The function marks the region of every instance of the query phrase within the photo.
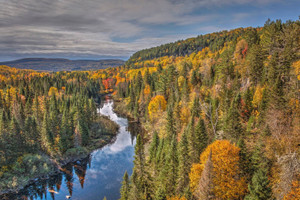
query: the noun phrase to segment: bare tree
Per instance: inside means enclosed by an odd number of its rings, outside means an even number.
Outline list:
[[[282,156],[277,156],[277,160],[281,167],[280,179],[280,183],[276,186],[277,188],[275,189],[281,193],[278,193],[277,195],[278,199],[282,199],[291,189],[292,183],[292,181],[296,179],[298,174],[300,173],[300,165],[299,156],[297,152],[292,152]]]
[[[209,103],[201,102],[201,100],[200,99],[200,104],[201,108],[204,112],[206,116],[209,120],[212,127],[213,133],[215,137],[216,135],[217,127],[219,119],[219,113],[220,103],[218,103],[218,105],[214,110],[213,108],[212,101],[209,101]]]
[[[211,150],[208,158],[206,162],[202,173],[200,178],[199,183],[195,191],[195,195],[197,199],[203,199],[208,200],[215,199],[215,196],[213,191],[214,187],[213,180],[213,167],[212,156],[212,152]]]

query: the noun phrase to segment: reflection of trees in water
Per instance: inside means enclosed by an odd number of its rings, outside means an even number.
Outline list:
[[[91,156],[89,155],[88,157],[80,161],[78,161],[75,163],[74,164],[75,173],[77,176],[79,180],[79,181],[82,189],[84,186],[85,177],[87,168],[88,164],[90,169],[91,164]]]
[[[137,135],[140,134],[142,136],[144,135],[145,131],[141,126],[139,122],[128,122],[127,132],[128,131],[129,131],[131,135],[131,142],[133,146],[133,142]]]
[[[5,194],[5,196],[0,196],[0,199],[17,199],[32,200],[38,198],[43,199],[47,199],[47,195],[50,195],[53,200],[55,200],[55,194],[59,193],[62,183],[63,177],[68,190],[71,197],[73,192],[74,171],[79,180],[80,184],[82,188],[84,187],[85,177],[87,168],[91,168],[91,154],[89,156],[81,160],[66,165],[62,168],[61,172],[56,175],[50,177],[46,179],[39,179],[34,183],[26,187],[18,193]]]

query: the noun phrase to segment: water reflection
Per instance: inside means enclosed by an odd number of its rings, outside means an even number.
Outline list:
[[[101,106],[98,111],[100,114],[108,116],[112,120],[119,124],[120,127],[118,135],[113,143],[93,152],[86,158],[67,165],[56,175],[44,180],[39,180],[33,184],[28,186],[17,194],[11,194],[6,196],[7,199],[23,199],[58,200],[67,199],[68,196],[73,200],[89,199],[90,200],[102,200],[106,196],[108,200],[117,200],[120,196],[119,192],[123,175],[126,170],[131,174],[132,173],[135,139],[135,135],[140,130],[137,124],[129,123],[126,118],[118,117],[113,111],[113,101],[108,98]]]

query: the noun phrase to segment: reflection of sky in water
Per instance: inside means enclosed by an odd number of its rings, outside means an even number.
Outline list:
[[[108,200],[117,200],[120,196],[119,192],[123,176],[126,169],[131,175],[133,166],[134,146],[135,142],[134,140],[132,145],[132,139],[130,134],[127,130],[128,123],[127,119],[118,117],[112,110],[113,102],[107,99],[102,108],[97,111],[103,115],[108,116],[120,126],[119,132],[115,141],[99,150],[94,151],[91,156],[91,167],[87,168],[83,187],[82,189],[79,180],[73,169],[73,185],[72,200],[80,200],[84,199],[91,200],[102,200],[106,196]],[[55,200],[66,199],[66,195],[69,195],[66,178],[64,176],[59,194],[55,194]],[[47,199],[52,199],[50,193],[47,193]]]

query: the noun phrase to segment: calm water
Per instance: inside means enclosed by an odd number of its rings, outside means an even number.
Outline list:
[[[135,132],[137,128],[135,124],[130,124],[126,118],[119,117],[116,113],[113,112],[113,101],[107,97],[98,110],[100,114],[108,116],[120,126],[119,132],[114,142],[100,149],[93,152],[85,159],[67,165],[61,173],[46,180],[40,181],[28,187],[23,191],[20,192],[24,195],[20,198],[29,199],[51,199],[59,200],[66,199],[67,196],[72,196],[71,200],[102,200],[106,196],[108,200],[117,200],[120,196],[119,190],[121,186],[122,178],[126,169],[129,174],[132,174],[135,139]]]

